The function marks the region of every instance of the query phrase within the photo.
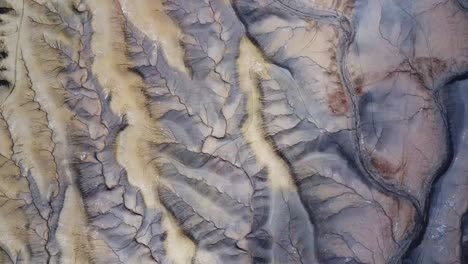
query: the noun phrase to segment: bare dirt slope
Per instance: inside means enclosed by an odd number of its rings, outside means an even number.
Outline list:
[[[462,0],[23,0],[0,0],[0,263],[279,263],[362,263],[441,264],[468,263],[468,1]]]

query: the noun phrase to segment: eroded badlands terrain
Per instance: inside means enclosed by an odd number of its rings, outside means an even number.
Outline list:
[[[468,263],[468,0],[59,0],[0,0],[0,263],[174,263],[179,264],[252,263],[350,263],[441,264]]]

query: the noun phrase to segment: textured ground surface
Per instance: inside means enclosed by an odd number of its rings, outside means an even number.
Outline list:
[[[468,263],[468,0],[43,0],[0,0],[0,263],[194,263],[198,264],[233,263],[354,263],[443,264]]]

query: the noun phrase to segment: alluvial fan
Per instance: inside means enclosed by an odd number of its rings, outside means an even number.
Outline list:
[[[468,263],[468,2],[463,0],[55,0],[0,0],[0,263],[173,263],[177,264],[272,263],[330,264],[347,263],[443,264]]]

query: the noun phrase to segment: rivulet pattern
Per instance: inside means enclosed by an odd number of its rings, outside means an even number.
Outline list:
[[[282,263],[362,263],[441,264],[468,263],[468,1],[458,0],[25,0],[0,0],[0,263]]]

